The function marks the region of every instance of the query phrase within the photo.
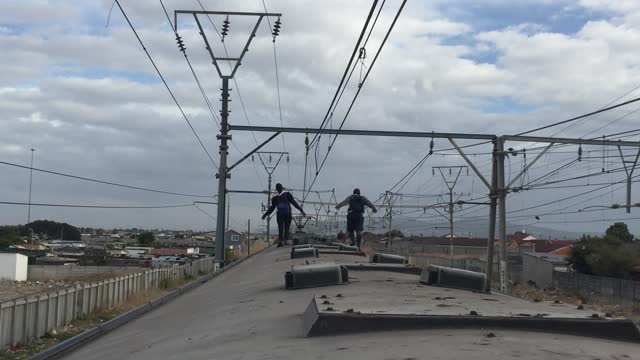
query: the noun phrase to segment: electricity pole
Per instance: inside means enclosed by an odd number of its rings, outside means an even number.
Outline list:
[[[31,210],[32,188],[32,184],[33,164],[35,148],[30,148],[31,153],[30,174],[29,181],[29,185],[28,206],[28,214],[27,225],[30,224]],[[33,230],[29,227],[31,236],[30,237],[30,242],[33,243]]]
[[[280,13],[256,13],[242,12],[175,10],[174,15],[175,30],[179,44],[183,41],[177,34],[178,24],[178,15],[192,15],[205,44],[205,47],[209,54],[217,72],[222,81],[221,96],[221,114],[220,133],[217,137],[220,141],[219,152],[220,156],[219,171],[216,175],[218,179],[218,194],[216,240],[216,266],[221,269],[224,265],[225,235],[225,216],[226,194],[227,190],[226,185],[230,170],[227,166],[228,142],[231,138],[228,120],[229,111],[228,106],[229,100],[229,80],[233,79],[262,21],[266,17],[277,17],[272,33],[274,42],[280,31]],[[224,41],[229,31],[231,17],[257,18],[255,24],[239,56],[234,58],[227,55],[223,57],[216,57],[198,16],[205,16],[213,23],[211,16],[224,16],[221,27],[220,39],[224,46]],[[229,61],[230,73],[223,74],[219,61]]]
[[[451,265],[453,265],[453,256],[454,248],[453,244],[454,230],[454,207],[455,203],[453,199],[454,192],[453,191],[456,185],[463,170],[466,170],[468,175],[468,166],[437,166],[432,169],[437,169],[441,175],[449,191],[449,199],[448,208],[445,210],[448,212],[449,230],[450,253]],[[448,170],[450,178],[455,172],[455,176],[454,180],[450,180],[443,171],[443,169]]]
[[[28,206],[28,215],[27,224],[31,223],[30,222],[31,210],[31,205],[32,185],[33,164],[34,158],[34,154],[35,150],[36,149],[32,148],[30,149],[31,153],[30,174],[29,181],[29,185]]]

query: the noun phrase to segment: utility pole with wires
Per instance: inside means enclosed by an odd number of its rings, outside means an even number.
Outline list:
[[[262,152],[258,151],[253,154],[257,154],[259,159],[268,175],[268,179],[267,200],[266,205],[263,205],[263,211],[266,211],[269,207],[271,202],[272,182],[272,175],[285,155],[287,163],[290,161],[288,152]],[[271,214],[267,218],[266,233],[267,231],[267,244],[271,243],[270,242],[270,226]],[[252,154],[252,161],[255,161],[255,159]],[[274,157],[276,158],[274,163]]]
[[[28,210],[28,214],[27,225],[28,227],[31,221],[31,207],[32,191],[32,187],[33,165],[34,155],[35,149],[33,148],[30,149],[31,153],[31,157],[30,170],[29,181]],[[30,243],[33,243],[33,230],[29,227],[30,233]]]
[[[453,254],[454,246],[453,248],[454,226],[454,210],[455,203],[453,198],[454,194],[454,189],[463,170],[466,170],[466,175],[468,175],[468,166],[434,166],[432,171],[438,170],[442,177],[449,191],[448,192],[449,197],[448,206],[445,210],[448,212],[449,230],[450,254],[451,262],[453,265]],[[448,177],[444,174],[448,169]],[[452,176],[454,180],[451,180]]]
[[[216,237],[216,266],[221,269],[224,265],[224,254],[225,246],[224,242],[225,224],[226,186],[227,180],[230,176],[230,170],[227,166],[228,144],[230,140],[228,119],[229,113],[228,107],[230,100],[229,80],[233,79],[260,25],[265,17],[275,17],[279,19],[283,15],[279,13],[262,13],[215,11],[175,10],[174,19],[176,39],[180,47],[184,47],[182,38],[177,34],[178,24],[178,15],[191,15],[194,19],[200,34],[203,39],[206,49],[219,76],[222,80],[221,97],[222,104],[220,113],[221,117],[220,128],[220,134],[216,136],[220,141],[219,152],[220,156],[219,171],[216,175],[218,179],[218,203]],[[200,15],[223,17],[220,39],[223,43],[229,32],[232,17],[254,18],[256,20],[247,40],[238,57],[220,57],[216,56],[199,18]],[[218,61],[236,62],[229,73],[223,73]],[[278,28],[274,27],[272,34],[274,38],[280,33],[280,22],[278,19]]]

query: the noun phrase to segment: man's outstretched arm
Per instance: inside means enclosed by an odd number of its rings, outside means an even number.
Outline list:
[[[296,208],[300,211],[303,216],[306,216],[306,214],[302,208],[296,201],[293,196],[289,193],[288,192],[289,196],[289,202]]]
[[[271,205],[268,209],[266,213],[262,216],[262,219],[264,219],[268,216],[275,210],[277,203],[275,200],[275,199],[276,198],[272,199]]]
[[[336,209],[338,209],[348,204],[349,200],[350,200],[351,196],[348,196],[345,200],[336,205]]]
[[[365,197],[363,196],[362,198],[365,205],[372,209],[372,210],[375,214],[377,211],[376,207]]]

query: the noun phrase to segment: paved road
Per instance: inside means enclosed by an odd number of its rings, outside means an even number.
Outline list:
[[[424,359],[501,359],[510,358],[535,359],[640,359],[640,345],[628,343],[561,335],[511,331],[492,331],[496,337],[486,337],[489,331],[440,329],[415,331],[400,331],[308,338],[302,336],[302,314],[314,294],[348,293],[350,286],[368,286],[373,288],[383,286],[387,282],[373,281],[362,273],[354,273],[359,283],[349,285],[290,291],[284,290],[284,272],[293,264],[304,260],[288,260],[288,249],[274,249],[261,253],[187,294],[102,337],[69,355],[67,359],[139,359],[143,360],[174,359]],[[363,258],[341,258],[339,261],[352,262]],[[377,273],[380,279],[387,279],[386,273]]]

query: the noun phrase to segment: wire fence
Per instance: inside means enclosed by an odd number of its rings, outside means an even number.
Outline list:
[[[214,258],[207,258],[168,268],[160,268],[112,278],[107,280],[81,284],[35,295],[31,295],[5,302],[0,304],[0,347],[11,346],[27,343],[44,336],[52,330],[62,328],[74,320],[86,318],[90,315],[106,308],[110,308],[125,302],[133,295],[155,288],[166,287],[166,284],[194,277],[204,273],[209,273],[214,270]]]

